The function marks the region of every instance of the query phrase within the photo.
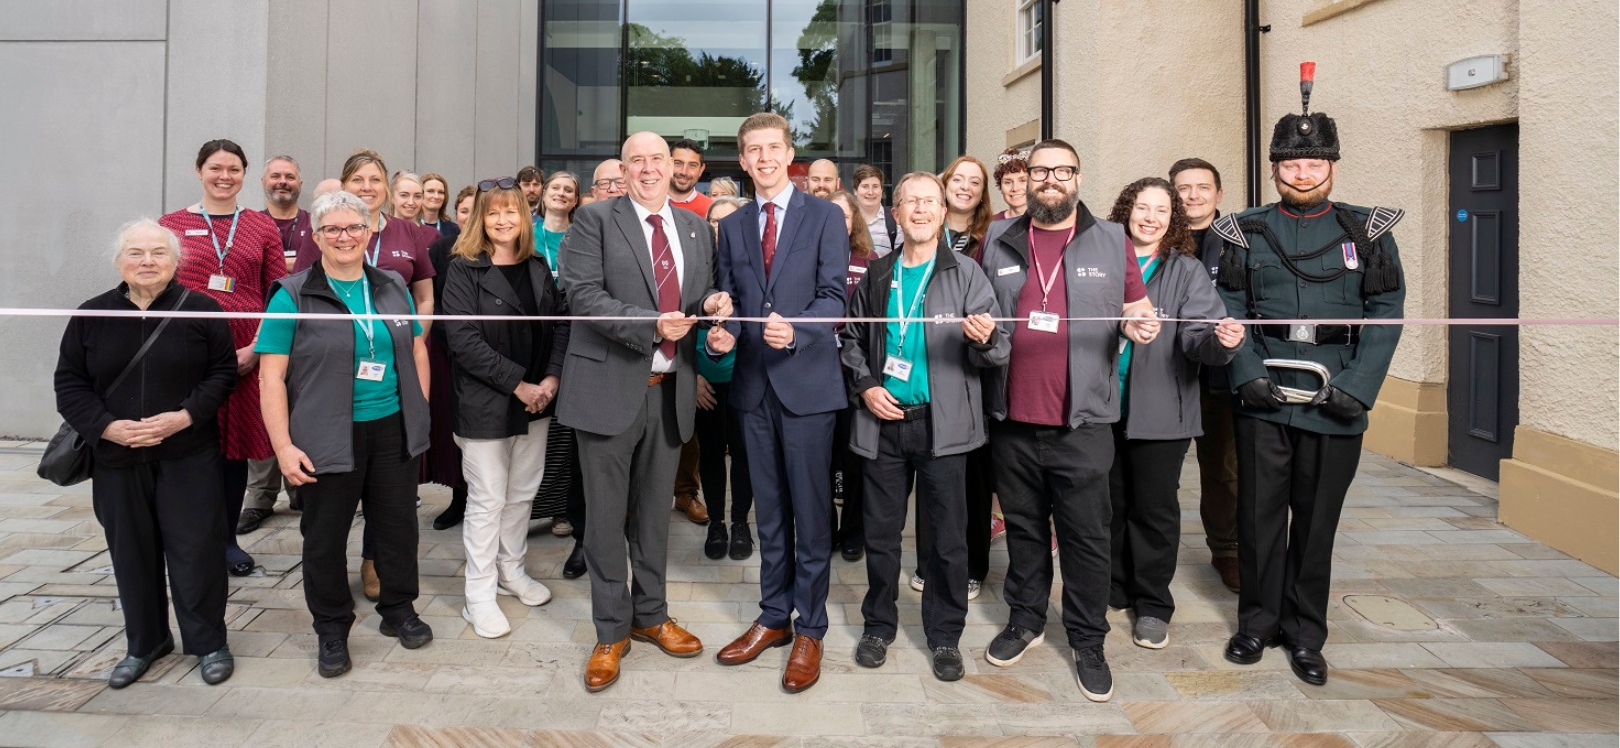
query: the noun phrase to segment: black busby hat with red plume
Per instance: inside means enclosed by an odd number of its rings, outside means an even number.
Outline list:
[[[1294,159],[1323,159],[1333,161],[1340,159],[1340,145],[1335,121],[1321,112],[1309,113],[1309,102],[1315,75],[1315,62],[1302,62],[1301,67],[1302,114],[1286,114],[1276,123],[1270,146],[1270,162]]]

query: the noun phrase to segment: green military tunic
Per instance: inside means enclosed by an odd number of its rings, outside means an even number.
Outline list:
[[[1366,208],[1329,202],[1303,211],[1278,203],[1219,218],[1211,228],[1225,240],[1218,289],[1230,315],[1240,319],[1391,319],[1403,316],[1404,291],[1396,245],[1390,231],[1403,213],[1385,208]],[[1314,373],[1263,366],[1266,358],[1299,359],[1322,364],[1333,374],[1329,383],[1371,409],[1386,375],[1402,329],[1395,325],[1366,325],[1350,341],[1318,345],[1265,335],[1251,326],[1244,344],[1229,366],[1231,389],[1266,376],[1279,386],[1315,390],[1323,385]],[[1326,435],[1353,435],[1365,432],[1368,422],[1365,413],[1350,421],[1334,418],[1311,404],[1284,404],[1278,413],[1251,410],[1235,399],[1234,410],[1239,414]],[[1345,226],[1347,221],[1365,236],[1360,247]],[[1369,284],[1377,290],[1366,291],[1369,270],[1385,280]]]

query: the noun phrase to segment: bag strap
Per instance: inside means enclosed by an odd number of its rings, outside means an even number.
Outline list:
[[[148,351],[174,317],[166,317],[146,340],[141,347],[108,389],[106,394],[111,395],[123,382]],[[170,311],[177,311],[190,294],[190,289],[183,289],[181,297]]]

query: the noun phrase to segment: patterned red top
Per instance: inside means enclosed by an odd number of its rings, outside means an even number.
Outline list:
[[[177,277],[184,287],[214,299],[227,312],[264,312],[271,284],[287,275],[279,231],[272,219],[259,211],[243,210],[222,267],[208,226],[223,249],[231,233],[232,216],[214,216],[207,221],[198,213],[185,209],[162,216],[158,222],[181,237],[182,261]],[[233,392],[217,415],[223,453],[226,459],[266,459],[274,455],[262,418],[257,369],[240,377]],[[257,336],[260,319],[230,319],[228,323],[236,348],[248,347]],[[210,276],[217,273],[235,280],[233,291],[209,290]]]

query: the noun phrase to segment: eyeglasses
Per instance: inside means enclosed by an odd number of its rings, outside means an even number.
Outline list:
[[[1071,181],[1079,172],[1078,167],[1068,166],[1049,167],[1039,166],[1028,167],[1029,180],[1037,182],[1046,181],[1049,176],[1060,182]]]
[[[925,198],[907,197],[896,202],[896,207],[907,207],[912,206],[929,209],[941,207],[944,203],[942,199],[930,197]]]
[[[346,226],[323,226],[316,229],[322,236],[328,240],[333,240],[344,234],[357,237],[362,236],[367,229],[366,225],[361,223],[357,223]]]
[[[497,189],[514,189],[518,184],[517,179],[510,177],[504,178],[484,180],[477,183],[477,189],[482,192]]]
[[[593,181],[593,186],[597,188],[605,189],[611,186],[623,188],[627,185],[627,180],[622,177],[617,179],[604,179]]]

